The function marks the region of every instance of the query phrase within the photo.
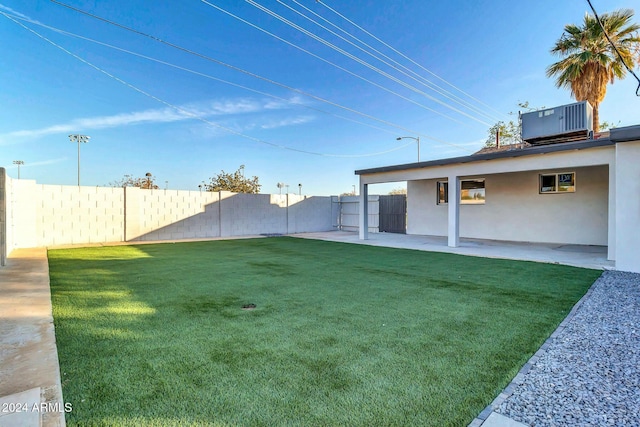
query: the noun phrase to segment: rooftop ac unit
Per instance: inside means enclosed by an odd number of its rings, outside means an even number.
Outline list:
[[[522,134],[522,140],[533,145],[538,145],[590,139],[589,138],[593,130],[593,110],[590,104],[586,101],[580,102],[538,111],[521,114]]]

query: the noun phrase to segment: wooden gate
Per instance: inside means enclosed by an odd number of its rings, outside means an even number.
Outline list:
[[[399,233],[406,234],[406,195],[379,195],[379,232]]]

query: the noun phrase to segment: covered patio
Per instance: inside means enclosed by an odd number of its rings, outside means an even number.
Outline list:
[[[526,147],[416,163],[386,166],[354,171],[360,178],[359,240],[381,239],[370,232],[368,205],[369,185],[407,181],[407,234],[415,236],[434,236],[413,248],[427,246],[439,251],[484,256],[520,259],[640,272],[638,257],[640,253],[640,213],[638,206],[640,182],[637,178],[637,165],[640,158],[640,125],[611,130],[609,137]],[[575,253],[583,254],[576,261]]]

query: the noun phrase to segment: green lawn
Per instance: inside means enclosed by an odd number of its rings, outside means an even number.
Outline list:
[[[67,417],[67,425],[339,426],[466,426],[508,383],[598,277],[598,271],[556,265],[510,261],[282,237],[261,239],[51,250],[49,256],[54,317],[65,401],[74,405]],[[242,310],[243,304],[256,304],[255,310]]]

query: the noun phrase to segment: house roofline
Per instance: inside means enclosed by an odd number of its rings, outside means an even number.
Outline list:
[[[379,173],[444,166],[454,164],[460,164],[494,160],[566,151],[590,149],[602,147],[611,146],[621,142],[640,140],[640,125],[631,126],[611,129],[610,136],[606,138],[595,139],[583,141],[559,143],[522,148],[483,154],[475,154],[464,156],[427,161],[365,169],[355,171],[355,175],[365,175]]]
[[[574,142],[570,142],[508,150],[491,153],[479,154],[420,162],[357,170],[355,172],[356,175],[363,175],[412,169],[430,168],[433,167],[477,162],[542,154],[574,150],[581,150],[614,145],[617,143],[606,137],[606,139],[602,139]]]

